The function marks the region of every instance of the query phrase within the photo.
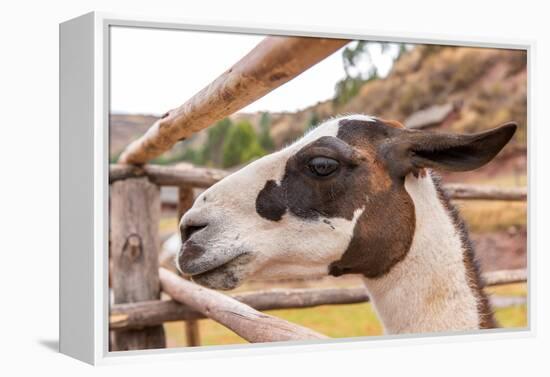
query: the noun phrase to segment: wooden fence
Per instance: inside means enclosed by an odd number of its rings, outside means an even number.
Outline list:
[[[347,40],[288,37],[267,37],[246,56],[180,107],[165,114],[142,137],[130,144],[122,154],[118,164],[110,165],[110,284],[113,295],[110,310],[110,351],[165,348],[166,340],[162,324],[169,321],[185,321],[188,346],[199,345],[197,319],[210,318],[229,328],[250,342],[262,342],[305,339],[323,339],[324,335],[261,312],[268,309],[303,308],[321,305],[349,304],[369,301],[364,287],[346,288],[269,290],[229,296],[197,285],[159,267],[160,243],[158,229],[160,218],[160,186],[178,186],[178,218],[193,204],[193,188],[207,188],[225,177],[227,172],[215,169],[169,167],[144,164],[169,149],[177,142],[244,107],[288,81],[346,44]],[[464,185],[445,186],[452,198],[472,200],[526,200],[526,190]],[[485,276],[490,285],[503,284],[527,280],[524,270],[494,272]],[[170,296],[171,300],[160,300],[161,290]]]

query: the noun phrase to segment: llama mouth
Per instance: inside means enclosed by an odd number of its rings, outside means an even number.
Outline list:
[[[243,253],[221,265],[204,272],[197,274],[191,275],[191,279],[198,284],[209,288],[223,290],[229,290],[237,287],[246,276],[249,275],[249,269],[247,266],[253,258],[250,253]]]
[[[207,248],[192,240],[188,240],[182,245],[175,262],[180,272],[184,275],[190,277],[208,273],[230,263],[241,255],[243,251],[232,252],[233,255],[224,256],[225,252],[220,251],[216,252],[211,251],[209,252]]]

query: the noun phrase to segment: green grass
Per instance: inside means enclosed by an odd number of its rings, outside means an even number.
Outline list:
[[[275,310],[265,312],[280,318],[312,329],[333,338],[339,338],[363,336],[373,336],[382,334],[382,327],[370,303],[362,303],[360,304],[321,306],[313,308],[301,309]],[[247,342],[230,330],[211,320],[199,320],[199,328],[201,345],[220,345],[246,343]],[[495,309],[496,318],[501,327],[510,328],[519,328],[527,326],[527,310],[526,305]],[[180,347],[186,345],[184,330],[184,322],[165,323],[169,347]],[[487,288],[488,293],[509,296],[526,296],[526,283],[513,284]]]
[[[527,326],[527,305],[518,305],[504,308],[499,308],[495,310],[495,314],[497,322],[501,327],[508,328],[519,328]],[[488,294],[492,296],[502,296],[525,297],[527,296],[527,283],[515,283],[513,284],[489,287],[485,289]]]
[[[497,309],[495,312],[496,319],[500,326],[506,328],[522,328],[527,326],[527,305],[519,305],[517,306],[509,306],[511,307]]]

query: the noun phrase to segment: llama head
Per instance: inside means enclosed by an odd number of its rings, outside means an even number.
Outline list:
[[[397,122],[366,116],[356,115],[333,119],[322,124],[288,147],[257,160],[211,187],[198,197],[193,206],[181,219],[180,227],[183,244],[176,260],[179,269],[200,284],[217,289],[232,289],[248,278],[276,279],[359,273],[369,277],[382,276],[407,255],[415,230],[414,205],[404,186],[405,177],[410,174],[422,175],[425,168],[465,171],[477,168],[490,161],[513,136],[517,125],[509,123],[488,131],[471,135],[457,135],[405,129]]]

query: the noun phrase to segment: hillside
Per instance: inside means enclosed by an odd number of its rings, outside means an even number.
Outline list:
[[[292,113],[270,113],[270,134],[276,149],[301,136],[314,120],[321,120],[338,114],[353,113],[364,113],[407,122],[411,116],[439,105],[452,105],[455,111],[437,125],[439,129],[446,129],[458,132],[475,132],[487,129],[509,120],[517,121],[520,129],[500,158],[503,165],[508,164],[515,171],[525,172],[527,106],[526,101],[527,83],[526,56],[523,52],[514,50],[432,46],[417,46],[397,60],[387,78],[371,81],[362,86],[358,94],[347,103],[338,107],[331,101],[320,102],[300,111]],[[156,120],[154,116],[112,114],[111,119],[111,158],[114,159],[126,144],[143,133]],[[176,147],[169,155],[186,148],[195,148],[204,144],[207,134],[203,131]],[[231,116],[232,121],[248,120],[258,132],[261,113],[250,114],[241,113]],[[503,162],[510,159],[514,161]]]
[[[279,145],[304,132],[308,119],[315,113],[320,120],[337,114],[354,113],[364,113],[405,122],[412,114],[435,105],[450,103],[460,104],[460,110],[455,117],[441,126],[457,132],[476,132],[491,128],[506,121],[515,120],[519,125],[519,131],[513,141],[514,148],[525,149],[527,106],[526,102],[527,84],[526,55],[520,51],[487,49],[428,46],[419,46],[407,53],[396,62],[391,72],[385,79],[375,80],[364,85],[357,96],[344,106],[335,109],[331,101],[322,102],[296,113],[280,114],[273,114],[272,135],[275,141]]]

